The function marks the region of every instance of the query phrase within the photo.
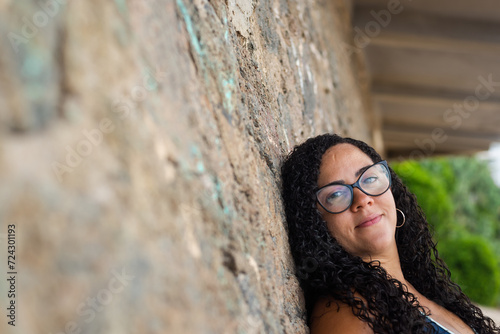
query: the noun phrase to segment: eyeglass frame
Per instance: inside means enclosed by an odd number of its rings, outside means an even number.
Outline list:
[[[354,188],[357,188],[365,194],[369,196],[376,197],[380,196],[387,192],[391,188],[392,184],[392,178],[390,169],[386,160],[382,160],[371,165],[366,167],[364,171],[361,173],[356,182],[350,185],[337,182],[338,181],[332,182],[317,189],[315,193],[316,201],[323,209],[332,214],[339,214],[349,209],[354,201]],[[346,186],[350,190],[351,196],[350,202],[348,206],[344,210],[337,212],[333,212],[325,208],[325,207],[321,202],[318,195],[321,190],[332,185],[341,185]],[[382,164],[386,169],[388,173],[389,184],[387,188],[381,193],[377,195],[372,195],[364,191],[359,184],[360,180],[365,173],[368,169],[378,164]]]

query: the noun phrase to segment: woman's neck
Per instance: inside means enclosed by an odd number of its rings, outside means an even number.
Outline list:
[[[402,283],[407,285],[409,284],[406,280],[402,271],[398,252],[396,247],[395,249],[385,254],[378,254],[377,256],[363,257],[363,261],[368,262],[375,261],[379,262],[381,267],[385,269],[389,276],[400,281]]]

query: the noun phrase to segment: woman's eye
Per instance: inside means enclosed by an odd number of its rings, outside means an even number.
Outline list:
[[[343,193],[342,191],[337,191],[332,193],[327,197],[327,201],[330,202],[332,202],[336,200],[341,197],[342,197]]]
[[[379,178],[375,176],[372,176],[365,178],[363,181],[364,184],[370,184],[376,182],[378,179]]]

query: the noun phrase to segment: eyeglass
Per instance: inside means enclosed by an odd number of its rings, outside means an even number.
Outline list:
[[[342,184],[335,182],[328,184],[318,189],[316,193],[316,197],[319,204],[328,212],[334,214],[341,213],[348,209],[353,204],[353,192],[354,188],[358,188],[364,193],[370,196],[379,196],[385,193],[391,186],[391,178],[389,168],[386,161],[381,161],[369,166],[368,166],[353,185]]]

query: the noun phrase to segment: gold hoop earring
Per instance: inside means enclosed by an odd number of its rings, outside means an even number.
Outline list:
[[[397,208],[395,209],[399,212],[400,212],[403,218],[403,222],[402,224],[398,226],[397,224],[396,227],[397,228],[398,228],[402,227],[405,223],[406,219],[405,220],[405,215],[402,210],[401,210]]]

